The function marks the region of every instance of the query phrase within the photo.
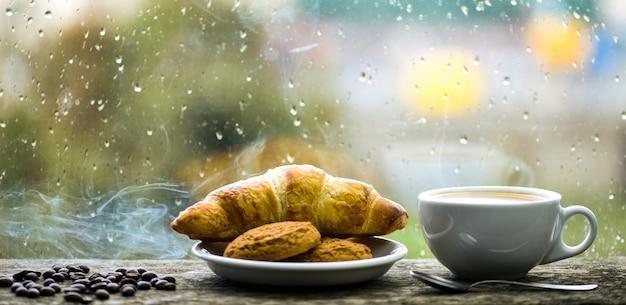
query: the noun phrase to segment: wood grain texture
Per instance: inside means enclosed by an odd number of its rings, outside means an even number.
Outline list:
[[[0,274],[10,275],[24,269],[30,269],[42,271],[55,263],[70,264],[85,264],[91,267],[92,272],[108,272],[120,267],[133,268],[144,268],[162,275],[171,275],[177,279],[177,289],[173,291],[138,291],[134,297],[125,297],[115,294],[107,301],[94,301],[93,304],[283,304],[317,304],[321,305],[336,304],[511,304],[515,303],[534,304],[626,304],[626,257],[612,257],[603,259],[575,258],[537,267],[529,273],[526,280],[559,283],[598,283],[599,287],[593,291],[581,292],[552,291],[530,288],[501,285],[493,286],[479,286],[467,293],[453,294],[442,292],[425,285],[408,275],[408,270],[413,269],[449,277],[449,272],[435,260],[403,260],[396,263],[388,273],[375,280],[356,285],[322,288],[286,288],[251,286],[238,284],[219,277],[212,272],[203,261],[194,259],[188,260],[130,260],[116,261],[94,260],[0,260]],[[18,298],[7,288],[0,288],[0,304],[67,304],[60,295],[36,299]]]

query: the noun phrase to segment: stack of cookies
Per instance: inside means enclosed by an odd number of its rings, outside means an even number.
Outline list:
[[[228,244],[224,252],[225,257],[253,260],[268,261],[320,262],[348,261],[372,258],[371,249],[366,245],[345,239],[326,237],[322,237],[317,228],[309,222],[299,221],[285,221],[264,225],[251,229],[240,235]]]

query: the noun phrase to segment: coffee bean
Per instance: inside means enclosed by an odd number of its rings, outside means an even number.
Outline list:
[[[56,271],[57,273],[59,269],[64,268],[65,268],[65,265],[59,264],[53,264],[51,267],[51,269]]]
[[[53,283],[48,286],[49,287],[55,290],[55,293],[58,293],[62,291],[61,286],[57,283]]]
[[[34,288],[29,288],[28,290],[27,288],[26,296],[29,298],[38,298],[40,295],[40,291],[38,289]]]
[[[97,289],[94,294],[98,299],[105,300],[110,298],[110,295],[108,291],[104,289]]]
[[[145,281],[149,281],[153,279],[154,278],[158,277],[156,273],[147,271],[141,274],[141,279]]]
[[[74,283],[70,285],[69,288],[73,288],[79,290],[77,291],[83,292],[85,291],[87,287],[83,284],[78,283]]]
[[[121,280],[120,283],[122,286],[128,284],[135,286],[137,285],[137,281],[135,279],[131,278],[125,278]]]
[[[93,291],[100,289],[107,289],[109,283],[105,282],[97,282],[99,283],[95,283],[89,286],[91,290],[95,290]]]
[[[116,293],[120,291],[120,287],[119,284],[115,283],[108,283],[105,289],[110,293]]]
[[[163,276],[159,279],[165,280],[172,283],[176,283],[176,279],[174,277],[170,276]]]
[[[57,272],[53,269],[49,269],[45,270],[42,274],[42,277],[45,279],[51,278],[54,273],[56,273]]]
[[[14,292],[15,292],[16,289],[22,287],[22,288],[24,287],[22,283],[20,282],[14,282],[11,287],[11,291]]]
[[[127,269],[125,268],[118,268],[114,271],[120,273],[123,275],[126,273]]]
[[[143,281],[138,281],[136,285],[138,290],[149,290],[151,289],[151,285],[150,282],[141,280]]]
[[[23,286],[16,288],[17,289],[13,292],[18,296],[26,296],[27,294],[28,289]]]
[[[80,293],[74,292],[69,292],[64,295],[64,297],[65,301],[72,302],[82,302],[84,301],[82,296]]]
[[[127,297],[134,296],[136,291],[135,288],[129,285],[125,285],[127,286],[123,286],[120,291],[122,296]]]
[[[63,282],[65,280],[65,276],[61,273],[57,273],[59,272],[55,273],[54,273],[51,278],[55,280],[57,282]]]
[[[43,296],[51,296],[55,294],[56,292],[56,290],[48,286],[44,287],[42,287],[39,291],[42,297]]]
[[[80,268],[82,272],[87,274],[88,272],[89,274],[90,268],[88,266],[84,265],[78,265],[78,268]]]
[[[73,280],[82,279],[86,279],[86,275],[82,272],[70,272],[69,275],[70,279]]]
[[[133,269],[128,269],[124,275],[128,278],[132,279],[137,280],[141,278],[141,275],[137,270]]]
[[[7,276],[0,276],[0,287],[10,287],[12,286],[14,282],[13,279]]]
[[[156,289],[161,290],[163,290],[166,284],[171,283],[165,280],[161,279],[159,280],[155,283],[155,285]]]

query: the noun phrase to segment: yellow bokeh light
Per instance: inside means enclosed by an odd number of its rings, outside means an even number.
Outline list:
[[[589,54],[591,47],[588,26],[580,20],[546,13],[531,19],[527,25],[526,38],[530,49],[535,54],[546,64],[553,67],[571,67],[575,64],[580,64]]]
[[[402,78],[402,88],[405,98],[413,108],[425,114],[444,117],[450,117],[465,114],[478,105],[483,91],[484,77],[479,65],[479,59],[474,55],[468,54],[459,49],[447,49],[443,50],[435,50],[415,59],[412,63],[406,66],[406,70]]]

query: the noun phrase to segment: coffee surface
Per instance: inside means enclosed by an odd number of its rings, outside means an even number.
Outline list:
[[[538,195],[526,193],[504,192],[482,191],[474,191],[472,192],[458,192],[442,193],[434,195],[431,198],[435,200],[440,200],[457,203],[475,203],[480,204],[491,203],[495,204],[500,203],[512,203],[533,202],[547,199],[546,198]]]

